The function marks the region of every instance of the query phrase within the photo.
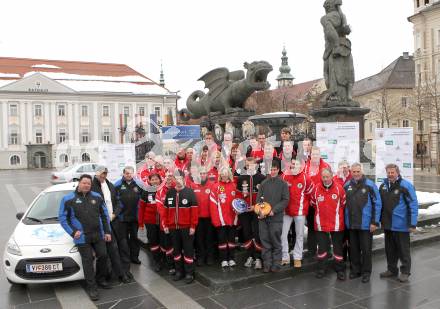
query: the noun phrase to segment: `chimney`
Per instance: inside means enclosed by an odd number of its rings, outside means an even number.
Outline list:
[[[411,57],[409,57],[409,52],[403,52],[403,59],[407,60]]]

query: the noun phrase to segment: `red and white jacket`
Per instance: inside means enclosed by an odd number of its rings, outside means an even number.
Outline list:
[[[337,175],[336,174],[333,178],[333,181],[335,181],[339,183],[343,188],[344,186],[344,185],[352,179],[351,171],[348,176],[346,178],[342,178]]]
[[[292,217],[295,216],[307,216],[310,203],[310,196],[314,189],[314,185],[310,178],[303,172],[302,172],[297,175],[283,175],[282,179],[288,183],[290,196],[288,207],[285,210],[285,214]]]
[[[311,203],[315,210],[315,230],[326,232],[343,231],[345,227],[344,224],[344,213],[346,201],[346,196],[345,191],[342,186],[335,182],[328,188],[324,187],[322,181],[316,184],[311,196]]]
[[[187,169],[189,162],[187,159],[181,160],[180,160],[176,157],[175,161],[174,162],[175,167],[179,170],[182,171],[188,170]]]
[[[237,225],[238,217],[232,207],[232,202],[236,197],[236,186],[234,182],[219,182],[213,184],[211,188],[210,201],[210,209],[211,221],[214,227],[229,226]]]
[[[308,177],[310,177],[313,183],[316,184],[322,181],[321,178],[321,173],[323,169],[330,168],[330,165],[326,163],[323,159],[320,159],[319,167],[315,170],[313,170],[313,166],[312,165],[311,160],[308,160],[305,165],[304,170],[304,171]]]
[[[165,226],[171,230],[178,229],[182,229],[191,228],[195,229],[198,223],[198,209],[197,200],[193,190],[185,186],[183,189],[179,191],[174,188],[172,188],[167,191],[164,203],[164,216]]]
[[[210,218],[210,202],[211,186],[214,184],[208,180],[205,184],[199,184],[192,182],[187,186],[192,189],[194,192],[196,196],[198,205],[198,212],[199,218]]]
[[[155,196],[156,192],[143,192],[139,201],[138,216],[138,220],[139,228],[145,224],[155,224],[159,225],[160,221],[160,218],[158,210]]]
[[[218,167],[213,166],[208,172],[208,177],[209,181],[214,182],[218,182],[218,175],[219,177],[218,172],[219,172],[217,168]]]
[[[156,198],[157,211],[158,211],[160,219],[160,230],[163,231],[165,227],[164,206],[166,194],[168,190],[174,187],[174,183],[171,187],[167,187],[164,181],[157,190],[155,198]]]

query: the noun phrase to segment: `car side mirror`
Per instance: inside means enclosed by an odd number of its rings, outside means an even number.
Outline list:
[[[21,220],[23,217],[24,216],[24,212],[18,212],[16,215],[17,220]]]

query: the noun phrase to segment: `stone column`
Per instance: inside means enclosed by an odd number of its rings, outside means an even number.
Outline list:
[[[45,102],[42,103],[44,128],[44,138],[43,143],[47,143],[50,141],[52,144],[51,136],[50,134],[52,126],[54,126],[53,121],[50,116],[50,106],[49,108],[50,102],[45,101]]]
[[[75,141],[76,142],[74,143],[79,145],[80,141],[80,116],[81,118],[80,109],[80,102],[74,102],[73,110],[74,128],[74,132],[73,130],[74,135],[73,137]]]
[[[57,144],[56,136],[58,123],[58,117],[56,109],[56,102],[50,102],[50,116],[51,126],[50,139],[52,144]]]
[[[3,149],[7,149],[8,145],[8,126],[9,128],[8,119],[8,103],[6,102],[2,102],[2,122],[3,124],[1,137],[2,143],[2,147]]]
[[[93,135],[91,139],[96,141],[101,140],[101,136],[99,136],[99,129],[98,127],[100,122],[98,116],[99,110],[98,106],[98,102],[92,102],[92,107],[93,107],[92,111],[93,115]]]
[[[68,120],[67,127],[67,131],[69,141],[74,139],[74,132],[73,113],[73,104],[72,102],[68,102],[67,105],[67,111],[66,116]]]
[[[114,123],[113,132],[113,142],[114,144],[118,144],[120,143],[119,122],[119,103],[117,102],[115,102],[113,107],[113,119]]]
[[[35,142],[35,135],[33,129],[34,120],[32,110],[32,103],[29,101],[24,103],[26,104],[27,125],[28,135],[27,133],[28,140],[24,143],[26,144]]]
[[[19,115],[20,123],[20,135],[21,137],[20,144],[23,145],[27,143],[27,134],[26,122],[27,124],[26,117],[26,107],[27,103],[22,101],[19,104],[20,111]]]

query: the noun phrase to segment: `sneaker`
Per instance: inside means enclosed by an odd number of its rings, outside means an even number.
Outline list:
[[[97,284],[100,288],[105,289],[112,289],[112,286],[106,281],[105,280],[97,282]]]
[[[302,261],[300,260],[294,260],[294,268],[301,268],[302,266]]]
[[[255,262],[254,268],[255,270],[259,270],[262,269],[263,265],[262,264],[262,260],[260,259],[256,259]]]
[[[398,278],[399,281],[403,283],[405,283],[409,281],[409,275],[407,274],[401,273]]]
[[[392,272],[388,270],[387,271],[380,273],[380,278],[386,278],[397,277],[397,274]]]
[[[355,279],[361,277],[361,274],[359,273],[350,272],[349,277],[349,279]]]
[[[269,273],[270,271],[270,267],[264,267],[263,272],[265,273]]]
[[[228,264],[231,268],[232,267],[236,266],[236,262],[234,260],[230,260]]]
[[[173,278],[173,281],[178,281],[184,278],[185,277],[183,273],[177,272],[176,272]]]
[[[134,280],[126,275],[125,273],[124,275],[123,275],[119,278],[120,282],[125,283],[123,284],[128,284],[134,282]]]
[[[170,268],[172,269],[169,269],[168,274],[172,276],[173,275],[177,272],[176,271],[174,268]]]
[[[337,272],[337,279],[341,281],[345,281],[346,280],[346,276],[345,272],[341,271],[339,272]]]
[[[251,268],[254,262],[252,257],[248,257],[245,263],[244,262],[244,267],[249,268]]]
[[[288,259],[283,259],[281,262],[281,266],[285,266],[290,264],[290,260]]]
[[[229,265],[228,261],[225,260],[221,262],[221,267],[224,268],[228,267]]]
[[[194,280],[194,276],[192,275],[188,275],[190,274],[186,275],[184,280],[186,284],[189,284],[193,282]]]
[[[89,298],[93,301],[98,301],[99,299],[99,294],[97,289],[95,288],[90,288],[88,291]]]
[[[370,280],[370,274],[365,274],[361,276],[363,277],[362,278],[361,282],[364,283],[368,283]]]

